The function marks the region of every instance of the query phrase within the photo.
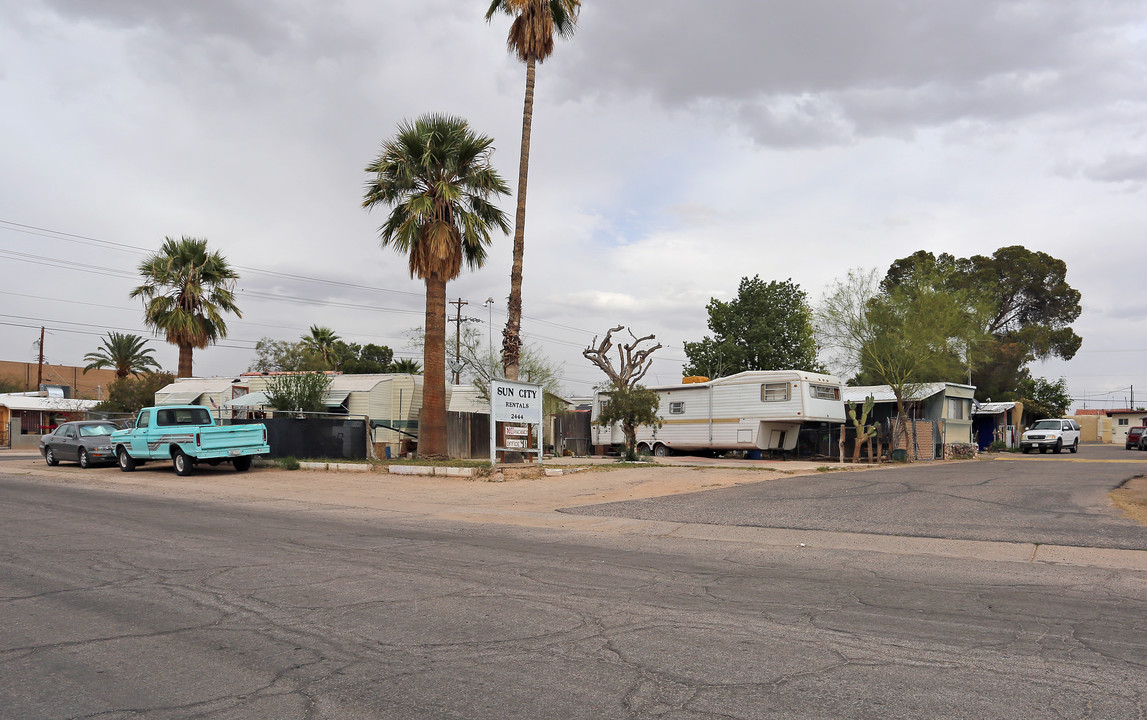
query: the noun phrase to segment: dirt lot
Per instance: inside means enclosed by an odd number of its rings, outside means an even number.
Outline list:
[[[1112,500],[1122,510],[1124,514],[1142,525],[1147,525],[1147,477],[1139,477],[1131,480],[1122,487],[1111,493]]]

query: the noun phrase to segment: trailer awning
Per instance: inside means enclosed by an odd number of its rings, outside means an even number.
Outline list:
[[[226,408],[238,408],[261,407],[268,405],[268,399],[265,392],[258,391],[243,395],[228,401],[223,404]]]
[[[322,402],[325,407],[338,407],[343,405],[349,396],[350,391],[332,391],[325,394]]]

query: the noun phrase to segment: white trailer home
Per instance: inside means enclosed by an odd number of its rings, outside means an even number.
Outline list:
[[[655,432],[645,425],[637,429],[638,451],[664,457],[675,451],[731,450],[794,450],[801,425],[807,422],[844,423],[846,415],[841,396],[841,380],[833,376],[796,370],[776,371],[750,371],[712,380],[675,385],[650,387],[660,396],[659,413],[663,426]],[[602,427],[595,424],[591,430],[593,446],[608,446],[624,443],[620,426]],[[595,421],[608,399],[609,392],[595,393],[592,416]]]

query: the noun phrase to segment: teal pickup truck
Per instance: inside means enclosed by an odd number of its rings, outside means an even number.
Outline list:
[[[254,456],[269,453],[266,427],[261,424],[248,424],[224,426],[216,425],[208,408],[200,406],[164,406],[144,408],[139,412],[133,428],[116,431],[109,438],[121,471],[128,472],[150,460],[170,460],[177,474],[183,476],[190,475],[195,464],[202,462],[213,465],[226,461],[231,463],[238,472],[248,471]]]

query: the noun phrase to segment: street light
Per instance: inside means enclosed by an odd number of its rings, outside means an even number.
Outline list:
[[[491,296],[484,303],[488,310],[488,344],[489,346],[488,351],[492,358],[493,357],[492,342],[492,307],[494,300]]]

